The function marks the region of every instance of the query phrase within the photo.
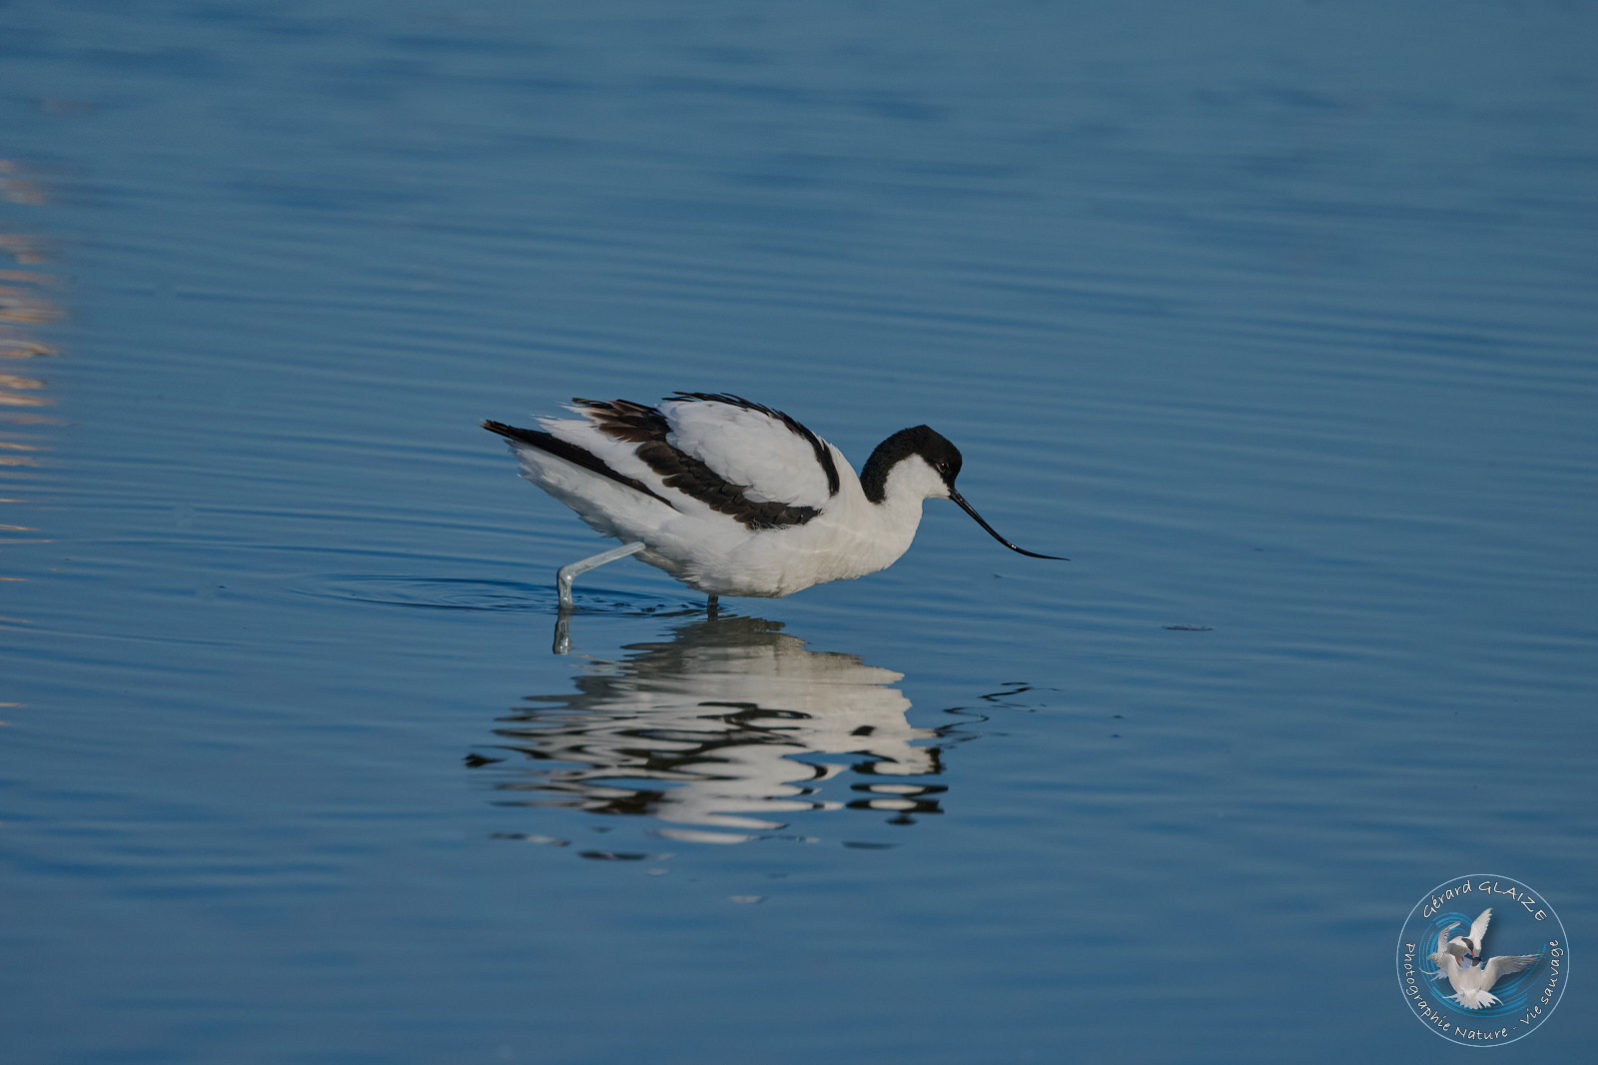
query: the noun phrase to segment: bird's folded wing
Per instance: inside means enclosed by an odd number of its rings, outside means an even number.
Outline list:
[[[787,415],[733,396],[692,393],[679,395],[661,403],[659,408],[672,428],[667,440],[675,448],[697,459],[729,483],[742,487],[748,500],[820,509],[838,489],[838,474],[832,451],[825,442]]]

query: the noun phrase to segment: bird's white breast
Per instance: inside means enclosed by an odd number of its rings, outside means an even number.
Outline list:
[[[767,597],[788,595],[820,583],[861,577],[887,568],[905,553],[913,540],[921,515],[921,500],[893,496],[878,505],[867,500],[853,472],[843,474],[839,493],[830,499],[817,516],[802,524],[776,529],[751,530],[723,515],[708,523],[701,514],[665,521],[650,537],[651,547],[639,556],[699,590],[723,595]],[[842,456],[833,449],[840,470],[850,469]]]

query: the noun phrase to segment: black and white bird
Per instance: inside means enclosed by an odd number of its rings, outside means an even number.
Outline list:
[[[1463,922],[1455,921],[1441,930],[1436,941],[1436,950],[1427,957],[1437,966],[1433,979],[1447,979],[1456,993],[1449,998],[1469,1010],[1497,1006],[1501,1000],[1490,991],[1498,981],[1505,976],[1528,969],[1541,960],[1541,955],[1496,956],[1479,965],[1473,964],[1470,959],[1480,957],[1481,943],[1492,914],[1489,908],[1475,919],[1469,936],[1451,937],[1450,933]]]
[[[1457,936],[1450,939],[1446,949],[1457,958],[1467,964],[1471,964],[1480,960],[1482,952],[1482,943],[1491,920],[1492,908],[1487,908],[1480,913],[1472,923],[1468,936]]]
[[[522,475],[574,510],[592,529],[621,541],[621,546],[567,565],[556,574],[561,609],[570,609],[572,579],[598,565],[633,555],[707,595],[713,608],[719,595],[781,597],[824,582],[860,577],[886,568],[906,552],[917,530],[925,498],[948,498],[961,507],[1001,544],[1028,557],[1065,560],[1021,549],[998,534],[954,488],[963,460],[955,445],[926,425],[902,429],[877,446],[857,477],[841,452],[787,414],[733,395],[678,392],[654,407],[627,401],[572,400],[573,417],[541,417],[535,430],[487,420],[483,427],[506,438],[519,461]]]

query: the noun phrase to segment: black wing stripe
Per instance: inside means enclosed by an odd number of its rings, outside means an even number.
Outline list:
[[[635,454],[662,478],[663,484],[695,499],[753,529],[781,528],[808,522],[820,512],[818,508],[752,500],[745,494],[747,487],[727,481],[702,461],[672,446],[666,439],[671,431],[666,418],[657,409],[628,401],[596,401],[577,398],[572,401],[586,411],[600,430],[617,439],[636,444]]]
[[[514,427],[487,419],[482,427],[508,439],[546,452],[640,492],[670,506],[671,502],[640,481],[614,470],[592,453],[576,445],[558,438],[547,432]]]
[[[813,431],[786,413],[729,393],[702,393],[676,392],[672,399],[722,403],[757,412],[777,420],[794,433],[811,445],[818,463],[827,477],[829,496],[836,496],[840,488],[839,474],[830,450]]]

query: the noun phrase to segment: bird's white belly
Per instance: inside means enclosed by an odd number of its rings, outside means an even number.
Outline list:
[[[729,519],[709,533],[702,522],[668,523],[647,541],[651,545],[637,557],[699,590],[720,595],[758,597],[782,597],[820,583],[861,577],[886,568],[906,552],[914,536],[915,525],[885,528],[824,513],[806,523],[788,528],[752,531]]]

